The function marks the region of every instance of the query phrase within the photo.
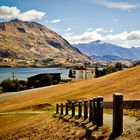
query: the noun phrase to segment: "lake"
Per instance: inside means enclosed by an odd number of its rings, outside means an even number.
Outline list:
[[[9,67],[11,68],[7,67],[9,68],[5,67],[1,67],[0,70],[0,81],[2,81],[2,80],[10,78],[11,80],[13,77],[13,72],[16,80],[17,79],[27,80],[27,78],[41,73],[61,73],[61,78],[68,78],[68,76],[69,70],[57,68],[19,68],[21,67],[17,68],[15,68]]]

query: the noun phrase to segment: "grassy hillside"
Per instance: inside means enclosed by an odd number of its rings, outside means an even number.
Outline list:
[[[88,98],[96,96],[103,96],[105,101],[109,101],[112,100],[112,94],[118,92],[120,92],[124,94],[124,100],[136,99],[140,99],[140,66],[139,66],[132,68],[104,76],[105,77],[91,79],[83,81],[80,81],[72,83],[64,84],[49,88],[30,91],[29,91],[25,94],[12,95],[12,96],[0,98],[0,112],[5,111],[9,111],[21,109],[30,107],[32,105],[42,103],[48,103],[54,105],[56,104],[54,103],[64,102],[68,99]]]

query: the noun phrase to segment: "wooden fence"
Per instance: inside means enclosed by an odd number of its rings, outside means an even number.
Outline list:
[[[83,114],[84,120],[89,119],[90,123],[92,120],[93,125],[95,125],[98,127],[103,126],[103,108],[108,109],[113,109],[113,119],[112,134],[115,136],[119,136],[123,131],[123,109],[140,109],[140,100],[127,101],[123,101],[123,94],[119,93],[115,93],[117,94],[113,94],[113,102],[103,102],[103,98],[102,96],[98,96],[90,99],[89,101],[87,100],[81,101],[83,100],[79,100],[77,104],[75,101],[73,101],[70,103],[62,104],[64,103],[58,104],[56,104],[56,114],[60,113],[60,115],[64,115],[69,115],[69,111],[71,110],[71,114],[73,118],[75,116],[76,108],[77,106],[78,110],[78,118],[81,118]],[[65,109],[65,114],[64,113],[64,107]],[[82,111],[83,111],[85,112],[82,113]]]

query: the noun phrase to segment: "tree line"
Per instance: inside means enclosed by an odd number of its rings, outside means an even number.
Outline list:
[[[0,84],[0,93],[9,92],[14,92],[23,90],[35,88],[47,86],[58,84],[59,84],[59,80],[54,79],[56,80],[54,80],[52,76],[48,74],[49,75],[45,75],[43,76],[39,79],[33,80],[34,81],[26,80],[20,80],[16,79],[10,80],[12,79],[7,79],[3,80]]]
[[[115,66],[110,65],[108,66],[107,67],[107,68],[100,69],[99,66],[99,64],[96,64],[95,67],[95,78],[103,76],[114,72],[122,70],[122,64],[119,62],[118,61],[115,65]]]

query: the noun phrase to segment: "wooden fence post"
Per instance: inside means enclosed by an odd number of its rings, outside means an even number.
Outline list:
[[[97,128],[99,126],[103,126],[103,97],[101,96],[97,96],[97,111],[96,115],[97,113],[96,120]]]
[[[78,118],[81,118],[82,116],[82,100],[79,100],[78,103]]]
[[[96,123],[96,108],[95,104],[97,99],[95,96],[93,99],[93,110],[92,114],[93,112],[93,117],[92,122],[94,126]]]
[[[117,94],[113,94],[113,135],[115,136],[119,136],[123,131],[123,110],[122,106],[123,100],[123,95],[120,93],[115,93]]]
[[[84,119],[85,121],[88,117],[88,101],[86,100],[84,100]]]
[[[65,115],[68,115],[68,105],[70,104],[66,103],[66,110]]]
[[[72,117],[76,116],[75,115],[75,101],[72,101]]]
[[[61,114],[59,115],[63,115],[63,103],[61,103]]]
[[[89,121],[92,121],[93,117],[93,99],[91,98],[89,102]]]
[[[59,106],[60,105],[56,104],[56,114],[60,113],[59,112]]]

